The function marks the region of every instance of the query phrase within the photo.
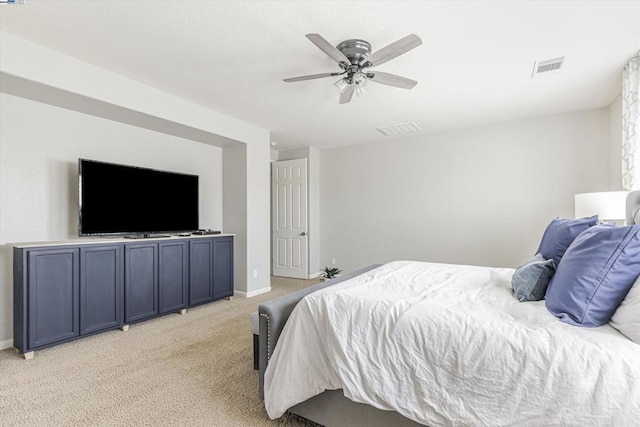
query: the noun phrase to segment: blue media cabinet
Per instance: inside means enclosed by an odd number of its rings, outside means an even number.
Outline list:
[[[15,245],[13,249],[14,301],[14,345],[27,359],[33,357],[34,351],[101,332],[118,328],[126,330],[130,324],[173,312],[185,313],[186,308],[233,296],[233,235],[222,234],[213,236],[159,238],[132,242],[125,239],[98,240]]]

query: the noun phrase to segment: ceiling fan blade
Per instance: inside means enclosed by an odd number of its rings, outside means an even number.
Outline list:
[[[411,34],[373,53],[365,60],[364,59],[363,67],[377,66],[397,57],[422,44],[421,40],[416,34]]]
[[[367,73],[367,77],[372,81],[378,83],[400,88],[406,89],[410,89],[416,86],[417,81],[413,80],[393,74],[375,71],[370,71],[372,72]]]
[[[309,75],[283,79],[284,82],[294,82],[308,80],[322,78],[336,76],[340,75],[342,73],[333,72],[335,73],[324,73]]]
[[[306,35],[306,37],[327,55],[335,61],[339,63],[343,63],[346,65],[350,65],[349,59],[341,52],[335,47],[328,42],[328,41],[318,34],[311,33]]]
[[[348,87],[344,90],[345,91],[341,93],[339,103],[341,104],[345,104],[350,102],[354,93],[355,89],[355,84],[352,83],[347,86]]]

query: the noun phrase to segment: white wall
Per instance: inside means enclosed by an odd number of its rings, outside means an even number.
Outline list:
[[[321,265],[320,264],[320,240],[321,235],[320,222],[321,222],[320,213],[320,150],[315,147],[309,147],[309,155],[308,159],[309,173],[309,210],[310,214],[309,221],[309,234],[313,237],[309,249],[309,271],[310,277],[315,277],[320,274]]]
[[[555,216],[573,217],[574,193],[608,190],[608,108],[595,110],[516,121],[431,135],[409,137],[375,144],[359,145],[321,151],[321,264],[329,265],[331,258],[336,258],[338,266],[348,271],[373,263],[401,259],[495,266],[515,267],[534,254],[546,225]]]
[[[200,226],[214,229],[223,229],[222,148],[212,146],[132,126],[5,94],[0,94],[0,226],[0,322],[0,342],[12,339],[12,256],[8,243],[61,240],[77,238],[78,206],[77,159],[85,158],[199,175],[200,197]]]
[[[622,190],[622,107],[622,94],[620,94],[609,104],[609,117],[608,121],[609,125],[609,186],[608,190],[613,191],[618,191]]]
[[[246,144],[246,192],[247,220],[246,224],[247,240],[247,268],[245,273],[247,278],[247,296],[252,296],[267,292],[270,288],[270,238],[271,220],[270,201],[271,197],[270,188],[270,142],[267,134],[267,139],[262,143]]]
[[[246,258],[235,256],[239,253],[246,253],[246,231],[243,227],[246,223],[247,209],[246,197],[236,197],[237,194],[246,194],[246,146],[241,143],[223,148],[223,181],[225,182],[223,196],[224,228],[225,232],[237,234],[234,239],[234,288],[246,295],[247,289],[247,271]]]

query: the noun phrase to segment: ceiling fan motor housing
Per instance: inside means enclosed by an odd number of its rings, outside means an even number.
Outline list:
[[[371,51],[371,44],[366,41],[359,39],[350,39],[342,42],[335,47],[341,52],[348,58],[352,65],[355,65],[360,63],[370,55]]]

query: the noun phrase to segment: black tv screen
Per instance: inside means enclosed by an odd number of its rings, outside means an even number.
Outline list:
[[[102,162],[80,158],[78,162],[79,180],[79,236],[104,235],[142,235],[156,233],[185,232],[197,230],[199,226],[198,176]]]

